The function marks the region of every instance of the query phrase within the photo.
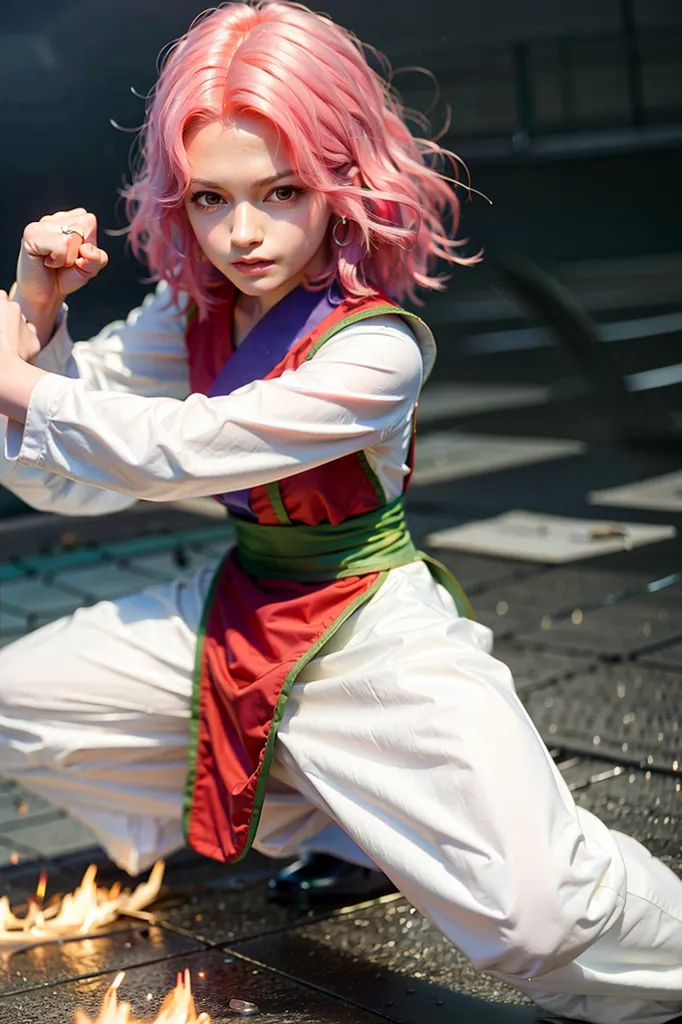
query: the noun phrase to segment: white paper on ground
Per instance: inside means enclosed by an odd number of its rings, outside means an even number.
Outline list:
[[[414,474],[412,480],[412,485],[428,484],[579,454],[584,450],[584,445],[578,441],[557,439],[470,434],[453,430],[428,434],[417,442]]]
[[[436,532],[427,537],[426,545],[436,548],[446,548],[493,556],[551,563],[562,563],[630,549],[676,536],[676,528],[672,526],[571,518],[519,510],[513,510],[502,515]]]
[[[682,470],[637,482],[608,489],[590,492],[587,497],[591,504],[616,507],[649,508],[659,510],[682,512]]]

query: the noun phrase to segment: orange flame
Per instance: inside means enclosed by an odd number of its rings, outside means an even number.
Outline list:
[[[0,897],[0,953],[8,953],[44,942],[85,935],[114,921],[121,915],[150,920],[154,918],[142,909],[149,905],[159,894],[165,868],[164,861],[158,861],[153,867],[148,880],[137,887],[134,891],[124,890],[118,882],[109,888],[96,886],[97,867],[93,864],[88,867],[79,886],[73,892],[52,900],[43,908],[42,903],[46,892],[47,876],[42,872],[34,897],[29,897],[26,915],[22,919],[12,912],[7,895]]]
[[[47,888],[47,873],[43,871],[40,876],[36,891],[36,898],[40,904],[43,902]]]
[[[205,1012],[197,1013],[191,987],[189,970],[178,974],[175,988],[168,993],[163,1001],[157,1016],[151,1024],[212,1024],[209,1015]],[[125,975],[121,971],[105,994],[99,1016],[93,1021],[80,1010],[76,1012],[74,1024],[145,1024],[141,1020],[132,1017],[130,1003],[118,1001],[118,989]]]

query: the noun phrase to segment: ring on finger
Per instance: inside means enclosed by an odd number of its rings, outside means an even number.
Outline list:
[[[69,236],[75,234],[79,235],[84,242],[85,236],[84,229],[81,225],[77,225],[61,226],[60,228],[61,232],[65,235]]]

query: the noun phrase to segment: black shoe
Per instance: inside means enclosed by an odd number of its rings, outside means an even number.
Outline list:
[[[313,853],[305,856],[284,869],[268,882],[270,899],[296,906],[309,906],[334,903],[362,902],[396,891],[395,886],[381,871],[357,866],[327,854]]]

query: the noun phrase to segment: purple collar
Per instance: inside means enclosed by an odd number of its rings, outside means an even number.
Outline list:
[[[249,332],[219,373],[208,392],[209,397],[227,396],[236,390],[254,381],[263,379],[281,362],[300,340],[306,336],[331,313],[342,299],[341,293],[333,286],[324,291],[312,292],[299,285],[272,308]],[[255,518],[249,506],[250,489],[225,493],[218,496],[219,501],[237,515],[251,519]]]
[[[224,396],[247,384],[265,377],[284,359],[292,348],[334,310],[337,302],[330,299],[329,290],[312,292],[299,285],[269,310],[266,314],[249,332],[219,373],[208,392],[209,397]]]

